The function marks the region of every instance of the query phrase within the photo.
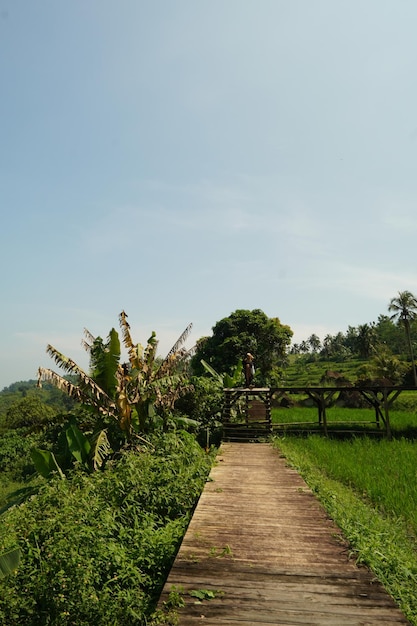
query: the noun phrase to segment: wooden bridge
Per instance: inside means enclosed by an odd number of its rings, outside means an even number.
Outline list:
[[[180,593],[186,605],[178,609],[178,625],[185,626],[199,624],[222,626],[302,625],[343,626],[379,626],[383,624],[409,624],[392,599],[367,569],[357,567],[349,557],[349,550],[341,534],[297,472],[287,466],[286,462],[270,444],[224,443],[221,449],[162,592],[159,607],[163,607],[173,590]]]

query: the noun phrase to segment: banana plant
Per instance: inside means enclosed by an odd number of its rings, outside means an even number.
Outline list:
[[[61,479],[65,479],[65,471],[72,466],[75,461],[86,470],[95,470],[103,468],[105,462],[111,451],[110,444],[105,430],[102,430],[90,438],[85,435],[77,426],[74,419],[71,419],[68,424],[64,427],[58,439],[58,445],[60,452],[55,453],[51,451],[34,448],[31,451],[31,458],[38,473],[45,478],[50,478],[54,474],[58,475]]]
[[[243,366],[240,361],[232,370],[232,374],[230,375],[226,373],[220,374],[208,363],[205,360],[201,359],[201,363],[205,370],[212,376],[225,388],[233,388],[237,386],[241,383],[242,377]]]
[[[182,347],[191,330],[191,323],[184,331],[163,360],[157,359],[157,350],[158,342],[154,331],[144,347],[133,341],[126,313],[122,311],[119,318],[123,345],[128,355],[128,363],[121,363],[121,343],[117,331],[112,328],[106,342],[85,330],[84,348],[89,352],[91,372],[87,374],[77,364],[49,344],[46,351],[67,374],[76,375],[79,383],[75,384],[50,369],[38,368],[38,386],[44,381],[48,381],[84,405],[91,408],[95,414],[105,422],[112,422],[117,424],[124,435],[129,439],[134,431],[140,436],[150,430],[154,413],[163,415],[170,412],[179,396],[190,389],[185,367],[189,353]]]
[[[129,364],[124,368],[125,376],[123,385],[125,393],[124,399],[132,411],[132,418],[137,418],[134,424],[142,433],[147,431],[155,413],[166,416],[171,413],[177,399],[191,389],[185,366],[189,354],[183,347],[193,325],[188,325],[169,351],[163,360],[158,362],[156,357],[158,344],[155,332],[153,332],[147,342],[146,348],[133,341],[126,313],[122,311],[119,318],[122,334],[122,340],[129,357]]]

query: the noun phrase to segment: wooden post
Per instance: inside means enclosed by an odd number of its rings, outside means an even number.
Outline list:
[[[384,409],[385,421],[387,438],[390,440],[392,439],[392,434],[390,425],[389,412],[388,392],[386,388],[383,388],[383,395]]]
[[[328,435],[327,426],[326,405],[326,401],[324,395],[324,393],[320,393],[319,396],[319,400],[321,407],[321,416],[323,428],[323,431],[326,437]]]
[[[225,400],[223,410],[223,423],[228,423],[230,422],[231,412],[231,393],[224,389],[225,393]]]
[[[272,428],[271,409],[271,391],[269,388],[264,401],[266,409],[266,419],[267,419],[270,432],[272,432]]]

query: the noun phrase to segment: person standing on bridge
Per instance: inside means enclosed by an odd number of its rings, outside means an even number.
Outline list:
[[[245,384],[247,388],[253,386],[254,372],[255,372],[254,365],[254,356],[248,352],[243,360],[243,366],[245,378]]]

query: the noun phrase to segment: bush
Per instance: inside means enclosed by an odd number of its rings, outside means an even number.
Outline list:
[[[35,435],[26,435],[24,431],[18,430],[12,430],[6,432],[0,436],[0,470],[3,479],[5,473],[11,478],[20,480],[25,478],[28,475],[34,473],[35,469],[31,460],[30,451],[32,447],[38,445],[39,440],[39,436]]]
[[[144,615],[151,613],[188,522],[192,510],[205,482],[211,461],[191,435],[181,433],[155,438],[153,451],[127,452],[108,464],[106,471],[89,475],[75,470],[68,481],[56,479],[44,485],[37,496],[7,513],[0,531],[0,552],[18,544],[22,551],[21,565],[15,574],[0,582],[0,623],[22,625],[74,626],[128,624],[133,626],[144,623]]]
[[[45,426],[49,424],[56,415],[57,411],[44,403],[38,398],[33,396],[29,396],[13,403],[6,412],[6,416],[2,425],[4,429],[18,429],[25,428],[27,432],[37,431],[42,430]]]
[[[221,420],[224,397],[223,387],[215,378],[201,377],[192,377],[191,381],[193,386],[193,391],[186,394],[176,402],[176,409],[184,414],[188,417],[198,422],[200,426],[197,435],[203,446],[206,439],[208,428],[210,435],[210,441],[216,445],[219,445],[221,437]]]

